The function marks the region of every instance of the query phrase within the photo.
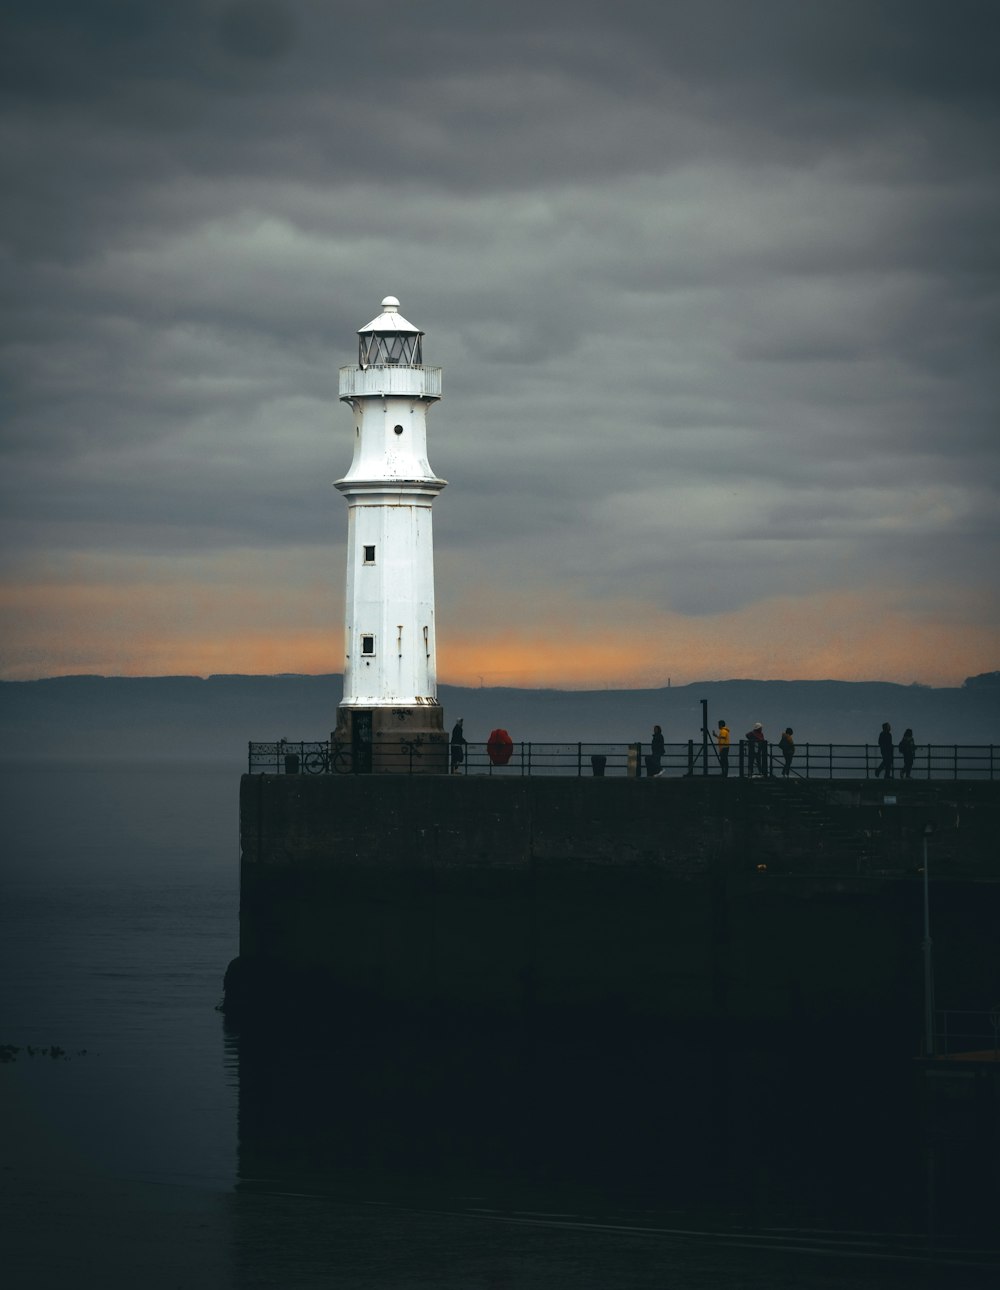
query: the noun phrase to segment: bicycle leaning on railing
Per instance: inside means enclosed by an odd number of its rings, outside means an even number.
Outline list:
[[[350,774],[353,767],[348,746],[332,739],[324,741],[291,741],[283,739],[269,742],[251,742],[249,746],[249,774]]]

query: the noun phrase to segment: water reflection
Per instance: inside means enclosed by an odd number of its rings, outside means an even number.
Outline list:
[[[971,1252],[995,1241],[996,1169],[980,1142],[930,1140],[923,1134],[919,1083],[912,1063],[877,1054],[835,1054],[820,1039],[735,1045],[693,1034],[599,1039],[514,1034],[355,1033],[323,1038],[271,1032],[233,1035],[240,1062],[238,1177],[243,1194],[284,1192],[443,1214],[677,1234],[710,1233],[716,1243],[861,1252],[899,1259],[937,1255],[964,1264],[997,1258]]]

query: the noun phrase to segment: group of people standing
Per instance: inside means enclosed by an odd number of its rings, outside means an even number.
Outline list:
[[[766,777],[770,774],[767,759],[767,740],[761,723],[757,721],[745,736],[749,754],[747,769],[747,778]],[[783,759],[781,773],[782,777],[789,777],[795,752],[794,732],[792,727],[786,727],[779,738],[778,747]],[[728,765],[730,741],[730,732],[724,720],[720,718],[716,740],[722,775],[728,776]]]
[[[744,736],[748,749],[747,778],[769,777],[768,744],[761,722],[756,722]],[[889,722],[884,722],[878,740],[881,762],[875,773],[876,777],[894,778],[896,747]],[[651,778],[662,773],[666,747],[661,725],[654,725],[650,743],[650,753],[646,758],[647,773]],[[724,719],[719,719],[716,735],[709,734],[718,757],[722,777],[728,777],[731,738],[730,729]],[[506,731],[497,729],[491,733],[486,747],[492,764],[504,765],[509,759],[513,745]],[[453,728],[450,741],[450,771],[458,774],[465,759],[466,740],[464,735],[463,720],[459,719]],[[781,756],[781,777],[790,777],[795,750],[794,730],[789,726],[784,729],[778,741],[778,749]],[[902,758],[901,778],[911,778],[916,746],[912,729],[907,727],[897,746]]]
[[[749,751],[748,777],[769,775],[767,763],[767,742],[761,723],[757,722],[745,736]],[[718,757],[722,776],[728,778],[731,734],[725,719],[719,719],[717,732],[714,736],[710,735]],[[652,733],[650,754],[646,759],[647,772],[651,777],[660,774],[665,753],[665,742],[661,726],[655,725]],[[778,746],[783,758],[782,776],[787,777],[790,773],[795,751],[794,735],[792,727],[787,727],[781,735]]]
[[[767,761],[767,742],[761,722],[757,722],[745,736],[749,751],[747,778],[767,777],[770,773]],[[781,776],[787,778],[790,774],[795,752],[794,732],[792,727],[786,727],[779,738],[778,745],[782,758]],[[722,773],[727,773],[728,768]]]
[[[770,773],[768,762],[768,743],[761,723],[757,721],[744,737],[748,747],[747,778],[768,777]],[[875,772],[876,777],[893,778],[896,747],[889,722],[884,722],[878,740],[882,762]],[[717,732],[712,739],[718,758],[722,777],[728,777],[731,734],[725,719],[719,719]],[[795,751],[794,729],[789,726],[784,729],[778,741],[778,749],[781,756],[781,777],[787,778],[791,774]],[[903,762],[899,778],[911,778],[916,746],[912,729],[907,728],[897,746]],[[655,724],[651,741],[651,755],[647,760],[650,775],[660,772],[665,745],[661,727]]]
[[[882,760],[875,772],[876,779],[884,774],[887,779],[894,778],[894,760],[895,748],[890,722],[884,722],[878,738],[878,744]],[[916,748],[912,728],[907,728],[899,742],[898,747],[903,763],[899,778],[910,779]]]

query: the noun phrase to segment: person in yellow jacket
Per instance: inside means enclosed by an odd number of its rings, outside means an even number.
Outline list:
[[[718,725],[717,745],[722,777],[727,777],[729,772],[730,732],[724,720],[720,718]]]

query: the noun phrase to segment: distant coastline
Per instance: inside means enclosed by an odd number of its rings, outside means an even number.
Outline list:
[[[668,741],[700,739],[701,701],[707,701],[710,724],[724,716],[737,738],[757,720],[775,737],[788,724],[802,742],[874,742],[884,719],[897,728],[913,727],[918,743],[995,744],[1000,736],[1000,672],[969,677],[961,687],[938,688],[887,682],[728,680],[640,690],[568,690],[438,686],[447,724],[462,716],[467,738],[484,741],[492,728],[503,725],[516,741],[647,741],[654,723],[662,725]],[[68,676],[29,681],[0,681],[0,758],[21,760],[114,759],[231,761],[241,767],[249,740],[327,738],[343,691],[340,674],[312,675],[297,674],[136,677]]]

